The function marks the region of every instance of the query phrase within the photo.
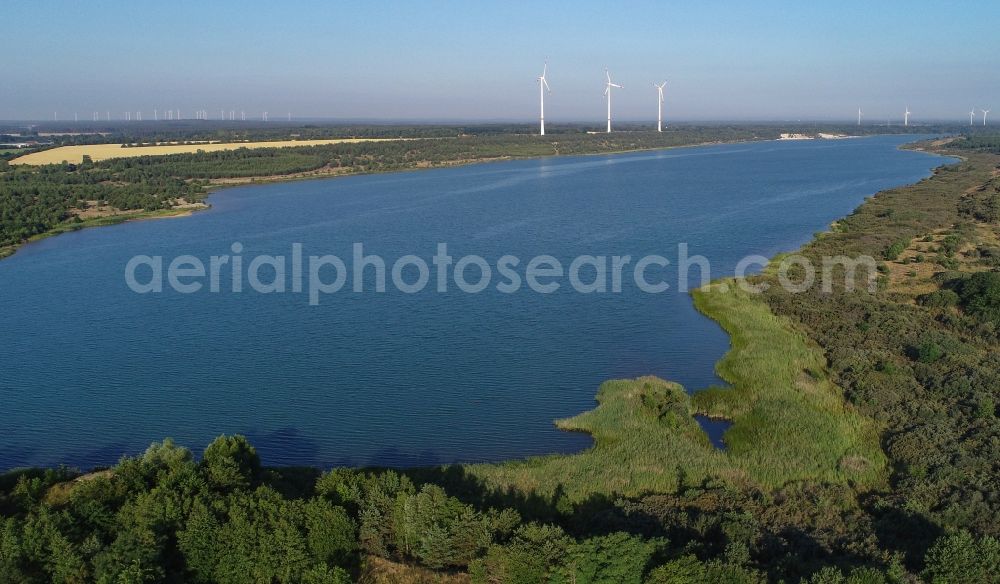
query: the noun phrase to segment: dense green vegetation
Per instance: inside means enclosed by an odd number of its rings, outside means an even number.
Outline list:
[[[998,185],[996,171],[1000,157],[965,152],[966,140],[951,146],[963,148],[964,163],[939,169],[934,177],[912,186],[883,192],[836,225],[835,232],[816,239],[802,250],[807,257],[867,254],[879,258],[899,240],[916,249],[906,261],[918,264],[930,263],[919,250],[938,255],[933,275],[925,282],[935,290],[915,299],[906,282],[895,282],[886,272],[877,293],[835,291],[829,294],[814,291],[794,295],[773,286],[765,296],[775,312],[793,317],[823,348],[836,382],[845,389],[849,402],[882,425],[882,446],[892,465],[891,488],[868,502],[880,541],[887,549],[916,550],[929,546],[939,530],[967,529],[981,535],[1000,536],[1000,423],[996,405],[1000,396],[1000,370],[998,366],[997,273],[976,271],[995,268],[985,251],[996,245],[975,239],[994,240],[1000,225],[975,211],[974,200],[995,191]]]
[[[955,149],[969,150],[993,153],[994,154],[1000,154],[1000,135],[992,134],[983,134],[985,135],[964,136],[955,141],[950,146]]]
[[[863,533],[865,519],[860,513],[840,510],[849,488],[792,487],[771,494],[755,491],[683,486],[677,494],[618,501],[596,496],[572,505],[561,498],[495,496],[496,506],[476,497],[468,477],[457,468],[435,478],[446,487],[392,471],[263,469],[253,447],[240,437],[220,437],[206,448],[200,460],[168,441],[153,445],[141,456],[124,459],[111,470],[77,477],[64,470],[14,472],[0,479],[0,582],[284,582],[333,583],[365,578],[373,557],[413,563],[437,570],[467,572],[472,582],[577,582],[582,583],[763,582],[770,576],[804,576],[811,582],[898,582],[906,573],[898,559],[886,558],[885,564],[840,569],[830,564],[874,546],[874,542],[854,539]],[[1000,547],[995,540],[960,532],[937,542],[928,552],[926,573],[942,582],[958,576],[995,575],[1000,567]],[[772,558],[772,572],[752,567],[759,557]],[[843,547],[850,549],[837,558],[827,546]],[[448,494],[450,488],[476,503]],[[799,523],[805,531],[788,532]]]
[[[779,488],[793,481],[809,480],[853,485],[860,490],[877,486],[885,480],[885,465],[874,424],[844,404],[841,391],[829,379],[822,354],[785,320],[772,314],[762,300],[736,288],[728,281],[695,292],[696,307],[721,323],[732,338],[732,348],[718,365],[719,374],[732,386],[698,391],[691,398],[681,387],[654,378],[608,381],[598,391],[598,408],[556,424],[564,430],[589,432],[595,439],[595,447],[577,455],[542,457],[496,465],[474,465],[469,469],[494,489],[529,488],[537,494],[551,495],[559,490],[571,501],[580,501],[593,494],[637,496],[651,492],[674,492],[684,481],[696,484],[719,477],[733,485],[751,485],[756,488]],[[711,445],[691,414],[695,413],[733,421],[726,435],[726,452]]]
[[[978,136],[945,146],[965,159],[916,184],[880,193],[801,250],[806,257],[870,255],[880,261],[877,290],[787,292],[769,269],[751,281],[771,286],[759,297],[714,285],[695,293],[696,305],[730,333],[733,347],[718,367],[730,386],[688,395],[678,385],[653,378],[605,382],[598,393],[598,408],[558,423],[561,428],[592,433],[595,447],[578,455],[543,457],[509,463],[387,471],[375,469],[275,469],[262,466],[251,445],[239,437],[218,438],[199,458],[167,441],[106,471],[81,476],[68,470],[17,471],[0,476],[0,582],[282,582],[407,581],[426,568],[446,582],[852,582],[1000,582],[1000,346],[1000,224],[994,212],[1000,187],[1000,158],[981,145],[992,139]],[[625,134],[536,140],[516,136],[344,145],[282,151],[240,151],[41,168],[25,178],[5,168],[0,179],[20,186],[40,181],[95,189],[134,189],[157,181],[178,186],[175,196],[192,200],[211,178],[240,177],[255,156],[279,169],[340,165],[355,171],[387,170],[425,163],[538,155],[546,149],[650,147],[659,138]],[[11,208],[34,201],[42,220],[63,224],[82,197],[53,187],[49,195],[16,199]],[[724,452],[712,447],[691,416],[698,412],[731,419]],[[398,562],[396,579],[379,580],[373,564]],[[61,196],[70,197],[61,216],[46,218]]]

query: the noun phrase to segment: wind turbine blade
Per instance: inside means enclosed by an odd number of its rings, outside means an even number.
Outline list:
[[[611,84],[611,80],[609,71],[610,70],[606,69],[606,75],[608,84]]]
[[[543,78],[542,76],[541,81],[544,85],[546,90],[549,91],[551,91],[549,86],[544,76]]]

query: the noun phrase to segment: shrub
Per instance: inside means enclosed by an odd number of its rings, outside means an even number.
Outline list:
[[[947,289],[941,289],[919,297],[918,302],[923,306],[933,308],[948,308],[957,305],[959,301],[959,296],[955,291]]]
[[[970,314],[1000,326],[1000,272],[979,272],[958,283],[957,291],[962,307]]]
[[[911,357],[921,363],[929,364],[938,361],[944,356],[944,352],[940,345],[933,341],[925,340],[918,345],[910,349]]]
[[[886,260],[893,261],[897,259],[907,247],[908,241],[899,240],[894,243],[885,251],[884,256]]]

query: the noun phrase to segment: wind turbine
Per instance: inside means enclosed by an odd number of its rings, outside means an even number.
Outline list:
[[[664,95],[663,90],[667,82],[665,81],[658,85],[653,82],[653,87],[657,89],[658,120],[657,127],[657,132],[662,132],[662,106],[664,102]]]
[[[908,106],[905,107],[904,116],[904,126],[908,126],[908,120],[911,113],[908,108]]]
[[[970,125],[971,127],[974,123],[975,110],[974,108],[969,112],[970,114]]]
[[[604,94],[607,99],[607,133],[611,133],[611,114],[612,88],[622,88],[623,86],[612,82],[608,69],[606,69],[606,78],[607,76],[606,88]]]
[[[546,91],[551,92],[546,80],[547,68],[547,60],[543,66],[543,72],[541,76],[537,78],[540,90],[540,135],[545,136],[544,106],[544,96]]]
[[[862,121],[862,117],[863,113],[862,112],[862,108],[859,107],[858,109],[857,124],[860,128]]]
[[[983,126],[985,127],[987,124],[987,117],[988,113],[992,110],[986,109],[983,110],[981,110],[983,114]]]

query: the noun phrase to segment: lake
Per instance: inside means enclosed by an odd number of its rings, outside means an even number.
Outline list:
[[[0,469],[66,464],[84,468],[115,463],[122,455],[141,453],[150,442],[170,437],[198,452],[219,433],[247,434],[267,465],[417,465],[462,461],[491,461],[586,448],[590,437],[555,430],[552,420],[590,409],[601,381],[650,374],[676,381],[692,391],[720,383],[712,368],[728,347],[727,335],[693,309],[690,297],[678,291],[674,266],[679,242],[711,261],[713,278],[729,275],[746,254],[771,255],[796,248],[877,191],[925,178],[943,158],[896,148],[915,137],[889,136],[859,139],[746,143],[600,156],[535,159],[411,172],[232,188],[211,195],[212,209],[186,218],[138,222],[80,231],[30,244],[0,263],[0,314],[6,346],[0,356]],[[665,269],[650,268],[649,279],[672,283],[665,293],[647,293],[628,283],[618,292],[581,294],[564,282],[554,293],[501,292],[492,284],[480,293],[436,292],[434,272],[429,287],[411,295],[389,286],[384,293],[373,292],[374,268],[364,278],[368,291],[355,293],[350,284],[310,305],[307,293],[234,293],[231,289],[137,294],[125,283],[126,264],[135,255],[208,258],[229,253],[239,241],[245,264],[258,254],[287,255],[300,243],[306,256],[332,254],[349,261],[354,242],[391,263],[411,253],[429,262],[442,242],[454,258],[476,253],[492,264],[508,253],[522,260],[548,254],[567,264],[577,256],[661,255],[674,262]],[[401,274],[411,283],[419,275],[412,267]],[[475,266],[465,271],[467,281],[478,280]]]

